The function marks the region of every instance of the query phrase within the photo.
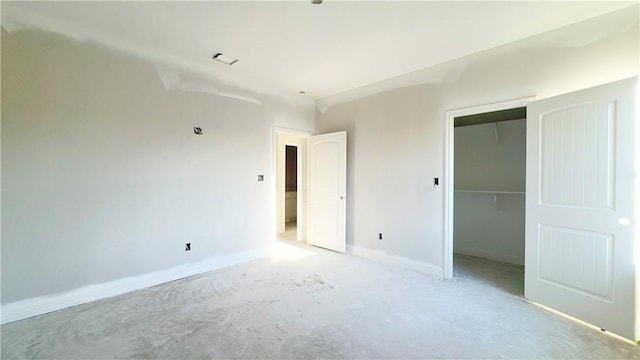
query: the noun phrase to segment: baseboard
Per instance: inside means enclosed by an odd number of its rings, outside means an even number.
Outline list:
[[[0,323],[4,324],[55,311],[89,302],[106,298],[195,275],[266,257],[271,254],[271,249],[266,248],[219,256],[214,256],[195,263],[182,265],[169,269],[88,286],[82,287],[68,292],[22,300],[0,306]]]
[[[377,262],[403,267],[418,271],[434,277],[441,278],[443,277],[443,269],[433,265],[404,257],[389,254],[385,252],[356,246],[349,245],[346,250],[355,256],[367,258]]]
[[[520,265],[524,265],[524,257],[515,256],[496,253],[488,251],[481,250],[469,248],[464,248],[454,247],[454,253],[455,253],[488,259],[511,264]]]

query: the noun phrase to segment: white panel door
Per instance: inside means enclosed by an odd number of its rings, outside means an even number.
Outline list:
[[[634,341],[635,301],[635,275],[633,233],[635,224],[634,205],[635,158],[634,151],[635,93],[636,79],[629,79],[530,103],[527,110],[527,151],[525,297],[531,301],[547,306]]]
[[[339,252],[345,252],[346,246],[346,132],[338,132],[309,137],[309,166],[308,239],[310,244]]]

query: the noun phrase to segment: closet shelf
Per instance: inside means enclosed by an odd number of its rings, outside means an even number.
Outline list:
[[[456,189],[455,192],[470,193],[478,193],[499,194],[525,194],[525,192],[511,191],[490,190],[468,190]]]

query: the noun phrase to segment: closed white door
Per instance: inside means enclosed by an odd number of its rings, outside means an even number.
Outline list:
[[[525,297],[531,301],[544,305],[634,341],[635,313],[635,276],[633,236],[635,223],[634,207],[635,155],[634,145],[635,99],[636,78],[634,78],[534,102],[527,108],[527,151]]]
[[[346,246],[346,132],[338,132],[309,137],[309,196],[308,239],[310,244],[320,247],[340,252],[345,252]]]

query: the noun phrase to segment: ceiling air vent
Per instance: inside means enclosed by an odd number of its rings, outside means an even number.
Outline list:
[[[221,62],[227,65],[232,65],[238,61],[238,59],[234,59],[221,53],[215,53],[212,58],[213,59],[217,61]]]

